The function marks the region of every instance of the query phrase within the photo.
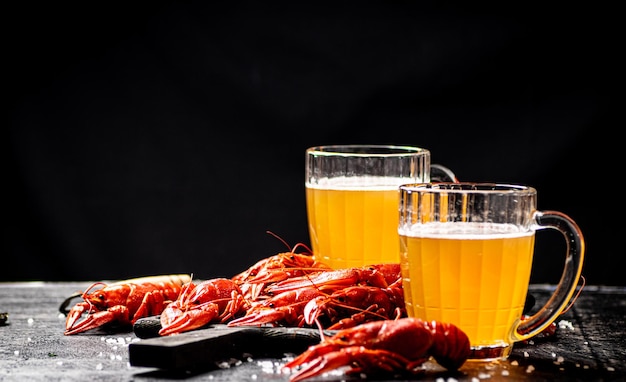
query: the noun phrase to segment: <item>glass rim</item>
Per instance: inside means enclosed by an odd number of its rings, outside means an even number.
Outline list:
[[[536,189],[531,186],[519,184],[492,182],[475,182],[464,181],[460,182],[444,182],[422,183],[409,183],[400,185],[399,188],[401,191],[416,192],[424,191],[430,193],[475,193],[498,194],[536,194]]]
[[[338,145],[322,145],[310,147],[305,150],[308,155],[325,156],[345,156],[366,157],[373,156],[388,157],[412,155],[418,154],[423,155],[429,155],[430,151],[427,149],[422,147],[403,145],[388,145],[366,144],[343,144]],[[372,150],[369,152],[364,152],[361,150]]]

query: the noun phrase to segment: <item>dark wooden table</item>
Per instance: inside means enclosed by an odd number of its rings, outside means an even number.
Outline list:
[[[204,370],[187,371],[135,366],[129,362],[129,346],[147,340],[138,338],[132,329],[120,332],[97,330],[73,336],[63,335],[65,317],[59,311],[60,303],[73,293],[89,286],[89,282],[57,283],[28,282],[24,283],[0,283],[0,313],[8,313],[6,324],[0,326],[0,381],[110,381],[153,381],[176,380],[199,381],[288,381],[290,375],[280,370],[290,355],[274,358],[250,357],[239,359],[226,359],[219,363],[207,365]],[[516,344],[510,358],[506,361],[483,364],[466,363],[457,374],[446,372],[434,366],[416,380],[445,382],[452,381],[622,381],[626,381],[626,287],[586,286],[573,308],[559,318],[559,328],[555,337],[550,340]],[[532,285],[530,292],[540,302],[546,299],[553,287],[548,285]],[[317,379],[326,381],[360,379],[359,377],[348,378],[343,374],[334,372]]]

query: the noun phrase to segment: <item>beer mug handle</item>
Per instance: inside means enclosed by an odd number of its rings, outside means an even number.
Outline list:
[[[538,334],[554,322],[563,311],[574,294],[581,275],[584,257],[584,241],[582,233],[576,223],[569,217],[561,212],[553,211],[536,211],[533,217],[537,229],[547,228],[556,229],[562,233],[567,243],[565,266],[560,280],[553,294],[543,307],[530,317],[519,321],[516,328],[512,333],[513,341],[520,341],[528,339]]]
[[[456,176],[453,171],[446,167],[442,165],[438,164],[431,164],[431,182],[458,182]]]

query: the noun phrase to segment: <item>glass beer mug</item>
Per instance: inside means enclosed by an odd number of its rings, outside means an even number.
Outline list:
[[[470,359],[479,360],[503,359],[508,357],[515,342],[528,339],[545,329],[560,315],[575,292],[582,270],[584,254],[584,241],[581,231],[573,220],[559,211],[537,211],[537,193],[534,188],[519,185],[463,183],[408,184],[400,186],[399,225],[402,276],[407,315],[423,319],[452,323],[468,334],[472,351]],[[567,244],[564,267],[560,281],[552,296],[542,308],[528,319],[521,320],[530,279],[536,231],[545,228],[556,229],[563,234]]]

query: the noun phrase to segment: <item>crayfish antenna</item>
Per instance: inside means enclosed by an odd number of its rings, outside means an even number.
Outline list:
[[[319,331],[320,338],[320,342],[324,342],[326,340],[326,336],[324,332],[324,328],[317,317],[314,320],[314,322],[317,327]]]
[[[295,253],[296,249],[299,247],[304,247],[308,253],[312,255],[312,250],[307,246],[303,243],[299,243],[294,246],[293,248],[289,246],[289,245],[286,241],[276,234],[268,230],[268,231],[265,232],[273,236],[280,241],[288,248],[291,253]]]

